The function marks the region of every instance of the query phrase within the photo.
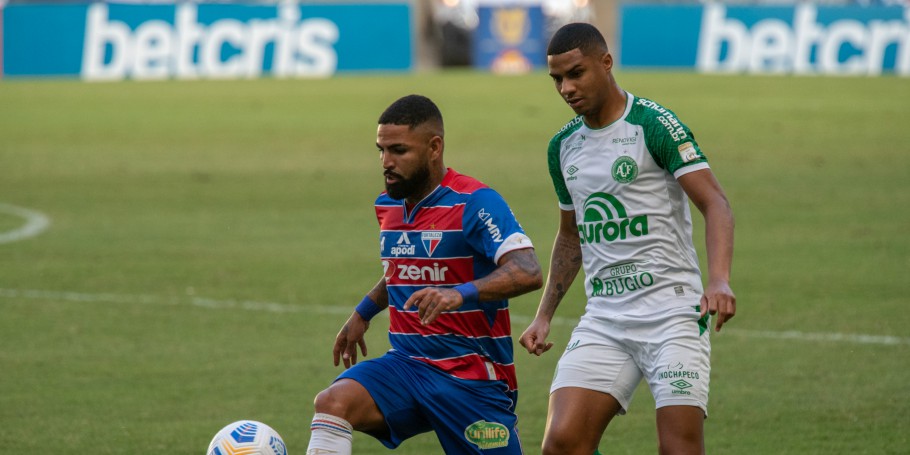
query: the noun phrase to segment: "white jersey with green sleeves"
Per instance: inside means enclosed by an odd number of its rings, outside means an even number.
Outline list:
[[[690,130],[669,110],[652,101],[627,93],[627,106],[621,118],[602,129],[592,129],[585,125],[581,116],[572,120],[551,140],[548,152],[549,169],[562,210],[575,210],[581,242],[588,316],[610,318],[621,316],[654,316],[671,308],[697,305],[703,292],[698,262],[691,235],[692,225],[688,199],[676,178],[693,171],[709,167]]]

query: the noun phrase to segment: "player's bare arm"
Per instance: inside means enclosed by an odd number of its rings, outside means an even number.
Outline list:
[[[709,168],[682,175],[678,181],[693,203],[705,218],[707,260],[708,264],[708,283],[701,301],[701,314],[709,313],[716,316],[715,330],[720,331],[722,326],[736,315],[736,299],[729,284],[732,262],[734,239],[734,216],[729,203],[719,183]]]
[[[519,339],[520,343],[527,349],[530,354],[540,355],[549,350],[554,344],[545,341],[549,334],[551,321],[559,304],[568,291],[582,265],[582,256],[575,215],[574,211],[568,211],[562,210],[560,216],[560,226],[554,243],[546,286],[535,318]]]
[[[357,347],[359,346],[363,356],[367,356],[367,348],[364,336],[369,327],[369,321],[366,320],[355,310],[342,327],[336,337],[333,350],[333,357],[334,365],[337,367],[342,360],[346,369],[357,363]],[[388,298],[385,278],[381,278],[378,282],[367,295],[379,308],[384,309],[388,307]]]
[[[491,301],[512,298],[539,289],[542,285],[542,276],[538,258],[532,248],[524,248],[506,253],[500,258],[498,267],[488,275],[472,282],[477,289],[479,301]],[[415,305],[418,309],[418,316],[424,325],[430,324],[443,312],[459,308],[463,303],[463,297],[459,292],[452,288],[428,287],[415,292],[404,305],[405,311]]]

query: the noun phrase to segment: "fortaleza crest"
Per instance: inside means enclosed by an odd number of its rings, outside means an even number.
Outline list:
[[[421,237],[422,243],[428,256],[432,256],[433,253],[438,246],[441,241],[443,237],[443,233],[439,231],[425,231],[421,233]]]
[[[648,220],[646,214],[629,218],[623,205],[615,196],[601,192],[590,195],[585,201],[583,208],[583,221],[578,227],[582,244],[589,243],[611,242],[618,239],[623,240],[629,237],[640,237],[648,234]]]
[[[615,160],[612,166],[612,175],[615,180],[620,183],[631,183],[637,176],[639,172],[638,166],[634,159],[628,156],[622,156]]]
[[[505,447],[509,444],[510,433],[508,429],[505,425],[499,423],[480,420],[467,427],[464,432],[465,438],[470,442],[476,445],[482,450]]]

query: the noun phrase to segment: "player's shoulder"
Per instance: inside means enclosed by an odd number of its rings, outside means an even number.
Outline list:
[[[470,195],[484,189],[488,189],[489,187],[479,180],[473,177],[459,173],[453,169],[449,168],[441,184],[444,187],[456,193]]]
[[[636,96],[629,94],[633,97],[632,106],[626,120],[631,123],[639,123],[642,121],[659,121],[660,117],[672,116],[675,117],[673,111],[658,102],[651,99]]]
[[[504,198],[494,189],[477,179],[466,175],[460,174],[449,168],[446,176],[441,185],[448,190],[441,201],[443,200],[453,205],[464,203],[467,211],[488,206],[493,207],[505,204]]]
[[[550,142],[551,146],[555,144],[559,144],[572,134],[579,129],[584,125],[583,121],[583,117],[580,115],[575,117],[559,129],[555,135],[552,138]]]
[[[686,126],[672,110],[651,99],[634,96],[631,109],[626,118],[626,122],[641,126],[647,138],[660,137],[665,137],[675,142],[679,142],[689,138],[691,134]]]

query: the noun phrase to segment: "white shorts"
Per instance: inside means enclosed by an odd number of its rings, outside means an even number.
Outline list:
[[[607,321],[584,316],[574,331],[565,352],[558,363],[549,393],[564,387],[576,387],[608,393],[622,405],[621,415],[628,409],[635,389],[642,378],[646,379],[658,408],[675,405],[698,406],[707,414],[707,405],[710,375],[710,344],[707,318],[700,320],[698,312],[690,307],[671,310],[657,319],[632,318]]]

